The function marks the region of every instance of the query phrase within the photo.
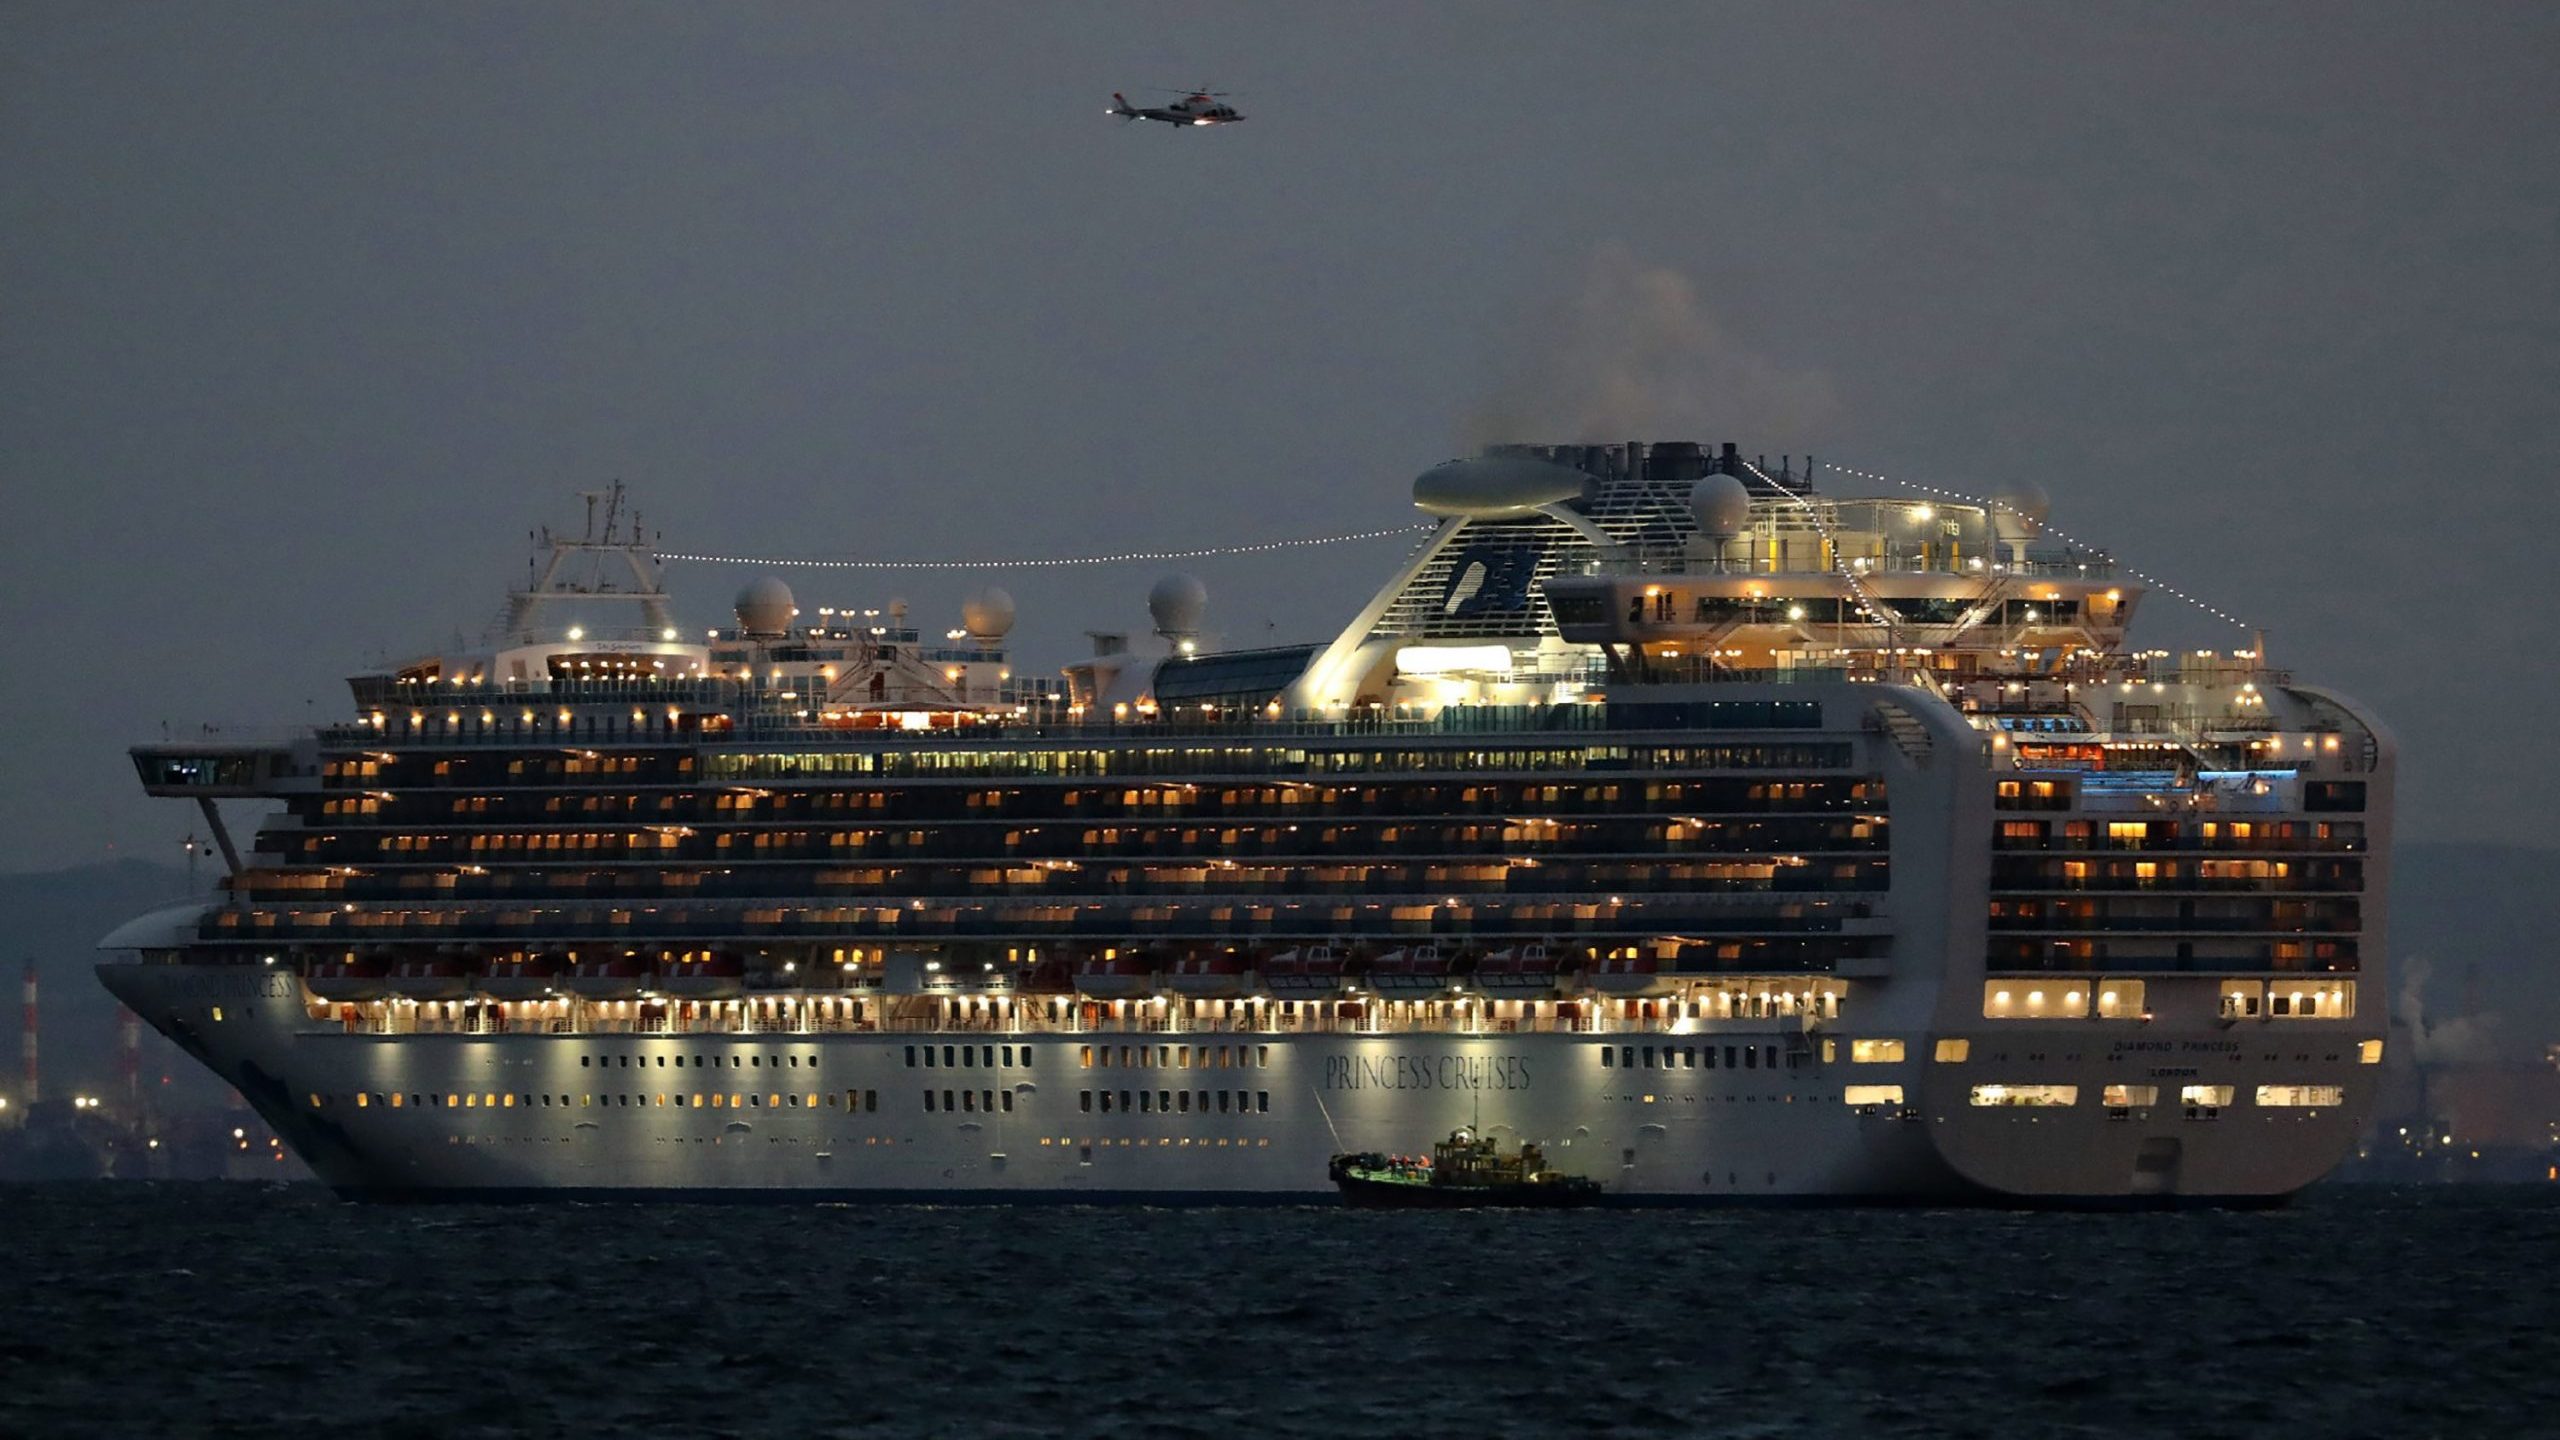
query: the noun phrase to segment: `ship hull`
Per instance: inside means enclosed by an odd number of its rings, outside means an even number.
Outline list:
[[[1331,1203],[1328,1158],[1349,1149],[1396,1150],[1467,1125],[1507,1142],[1538,1141],[1555,1169],[1601,1182],[1613,1205],[1813,1204],[2149,1206],[2274,1203],[2322,1176],[2348,1151],[2370,1100],[2366,1066],[2310,1071],[2269,1044],[2215,1050],[2214,1070],[2234,1083],[2340,1083],[2348,1103],[2315,1111],[2237,1111],[2204,1124],[2169,1110],[2111,1117],[2092,1105],[2039,1113],[1967,1105],[1968,1087],[1985,1079],[2098,1086],[2140,1077],[2145,1059],[2010,1031],[2038,1049],[2035,1067],[1994,1073],[1981,1064],[1890,1067],[1829,1063],[1802,1027],[1715,1025],[1690,1034],[1298,1034],[1237,1031],[374,1035],[313,1021],[292,975],[241,967],[124,963],[99,967],[107,987],[243,1093],[324,1182],[359,1199],[566,1198],[1077,1203]],[[1790,1057],[1766,1066],[1651,1069],[1651,1050],[1668,1039]],[[1844,1103],[1844,1083],[1903,1080],[1909,1103],[1893,1108]],[[1908,1053],[1928,1054],[1928,1035],[1909,1036]]]

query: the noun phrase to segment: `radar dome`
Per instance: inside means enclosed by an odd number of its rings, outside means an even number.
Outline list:
[[[972,639],[984,645],[993,645],[1004,639],[1013,626],[1016,616],[1015,601],[1003,588],[990,586],[975,592],[964,600],[962,606],[963,627]]]
[[[1749,491],[1738,478],[1729,474],[1717,473],[1702,477],[1692,485],[1689,498],[1690,511],[1700,533],[1722,539],[1740,534],[1747,527],[1750,503]]]
[[[1994,497],[1996,506],[2014,513],[2015,520],[2021,521],[2029,534],[2038,533],[2049,511],[2050,500],[2042,486],[2031,480],[2022,480],[2007,486]]]
[[[1197,632],[1204,612],[1207,596],[1205,586],[1195,577],[1185,574],[1173,574],[1160,579],[1149,592],[1148,607],[1157,633],[1170,637],[1186,636]]]
[[[776,636],[786,633],[796,612],[794,597],[789,587],[777,577],[765,576],[753,580],[738,593],[735,603],[735,612],[740,632],[755,636]]]

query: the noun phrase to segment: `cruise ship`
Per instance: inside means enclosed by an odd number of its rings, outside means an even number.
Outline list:
[[[780,579],[748,583],[727,627],[687,631],[672,614],[657,544],[610,493],[575,538],[548,532],[484,640],[355,676],[345,719],[272,738],[215,734],[132,749],[147,792],[197,801],[227,864],[213,896],[134,919],[101,942],[106,987],[239,1092],[343,1196],[1134,1202],[1329,1200],[1332,1154],[1417,1151],[1459,1127],[1543,1153],[1622,1203],[2269,1204],[2300,1191],[2351,1152],[2383,1074],[2385,909],[2395,742],[2357,702],[2273,668],[2254,637],[2226,652],[2129,649],[2144,578],[2051,527],[2040,487],[1931,493],[1691,442],[1497,447],[1418,476],[1413,550],[1336,634],[1304,645],[1219,649],[1197,580],[1171,575],[1147,597],[1153,633],[1095,634],[1091,654],[1045,676],[1014,669],[1011,598],[982,589],[948,629],[887,609],[802,608]],[[243,851],[223,805],[263,811]]]

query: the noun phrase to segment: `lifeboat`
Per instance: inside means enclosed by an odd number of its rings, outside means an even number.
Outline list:
[[[386,995],[385,965],[378,961],[350,956],[345,958],[313,962],[305,977],[305,984],[320,999],[336,1002],[369,1000]]]
[[[1264,988],[1277,997],[1293,999],[1329,997],[1340,993],[1346,987],[1346,972],[1344,960],[1330,946],[1313,946],[1286,951],[1263,959],[1258,966]]]
[[[567,993],[589,999],[633,999],[652,986],[654,976],[649,961],[635,956],[618,956],[578,961],[557,982],[558,988]]]
[[[1020,977],[1019,987],[1024,993],[1047,994],[1061,994],[1072,990],[1072,966],[1062,957],[1053,951],[1046,953]]]
[[[670,959],[661,965],[656,987],[671,997],[687,999],[728,999],[743,995],[745,988],[745,965],[739,957],[715,952],[696,952],[693,959]]]
[[[1246,965],[1234,954],[1206,955],[1177,958],[1165,971],[1167,987],[1176,994],[1197,998],[1228,998],[1243,994],[1246,982]]]
[[[482,993],[499,1000],[537,1000],[556,992],[565,964],[558,956],[534,954],[491,958],[485,965],[476,985]]]
[[[1435,945],[1422,945],[1389,951],[1372,962],[1369,973],[1371,986],[1383,997],[1414,999],[1441,995],[1450,991],[1456,971],[1454,959],[1446,955]]]
[[[1532,944],[1493,952],[1479,959],[1474,970],[1475,985],[1486,995],[1503,998],[1542,998],[1551,994],[1559,983],[1559,965],[1544,944]]]
[[[1095,999],[1125,999],[1143,996],[1152,992],[1155,982],[1154,968],[1145,958],[1137,956],[1122,956],[1111,958],[1090,958],[1079,963],[1074,974],[1074,988],[1078,994]]]
[[[1650,956],[1603,957],[1592,961],[1585,968],[1585,980],[1590,989],[1601,994],[1620,997],[1633,997],[1663,993],[1669,985],[1658,973],[1657,962]]]
[[[469,995],[472,983],[470,968],[462,958],[450,956],[415,956],[393,961],[383,979],[384,990],[390,995],[411,1000],[459,999]]]

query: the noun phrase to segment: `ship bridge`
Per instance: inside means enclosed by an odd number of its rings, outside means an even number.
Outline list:
[[[223,799],[271,797],[319,791],[321,781],[320,740],[310,731],[295,737],[259,738],[208,738],[134,746],[130,752],[147,795],[195,799],[233,878],[243,873],[241,859],[216,802]]]
[[[316,745],[311,739],[169,741],[135,746],[130,751],[146,793],[153,796],[209,799],[262,797],[296,789],[317,789],[319,773]]]

